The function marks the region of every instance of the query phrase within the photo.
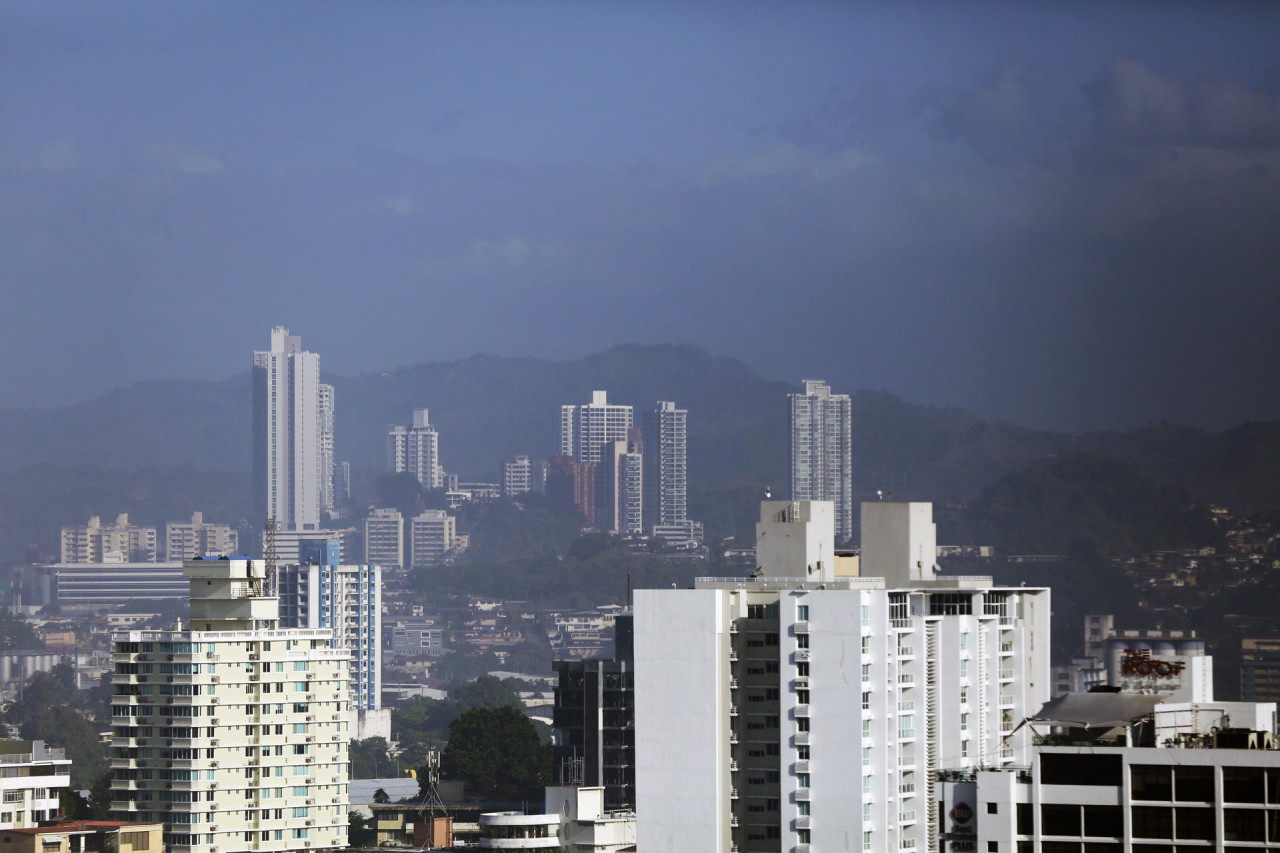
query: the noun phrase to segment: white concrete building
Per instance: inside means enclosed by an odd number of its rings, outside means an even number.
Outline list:
[[[791,498],[797,500],[830,501],[835,503],[836,537],[839,542],[846,542],[852,535],[853,500],[852,494],[851,441],[851,398],[845,394],[832,394],[827,383],[817,380],[804,380],[804,392],[789,394],[791,422],[790,449]]]
[[[646,527],[681,525],[687,522],[687,410],[678,408],[674,402],[660,400],[655,408],[644,412],[641,425],[644,454],[645,503],[644,514]]]
[[[115,819],[164,822],[166,848],[177,853],[214,853],[218,851],[290,851],[344,848],[347,840],[348,715],[349,652],[331,647],[332,630],[278,628],[278,600],[266,594],[265,564],[258,559],[189,560],[184,567],[191,591],[191,624],[168,631],[130,631],[113,636],[112,812]]]
[[[228,525],[222,525],[204,522],[202,512],[194,512],[190,522],[171,522],[166,525],[166,560],[173,562],[179,562],[207,555],[239,555],[238,533]]]
[[[591,403],[577,405],[562,405],[561,410],[560,439],[560,455],[572,457],[578,463],[591,463],[594,467],[594,517],[596,529],[613,530],[615,504],[612,486],[617,476],[611,469],[614,442],[626,442],[633,425],[633,408],[627,405],[612,405],[607,402],[607,391],[592,391]]]
[[[365,563],[376,564],[388,570],[398,570],[405,566],[404,551],[404,527],[402,514],[394,508],[380,508],[372,511],[365,521]]]
[[[382,580],[380,567],[375,564],[341,564],[337,543],[331,540],[314,540],[304,543],[299,563],[278,568],[277,584],[281,627],[332,629],[331,647],[346,649],[350,654],[349,670],[350,730],[353,740],[379,736],[390,740],[390,712],[382,709],[381,696],[382,674]]]
[[[430,424],[428,408],[414,409],[412,425],[393,425],[388,427],[387,449],[388,471],[392,473],[409,473],[414,475],[425,489],[436,489],[444,487],[444,472],[440,464],[438,431]]]
[[[636,849],[637,831],[636,813],[632,811],[607,811],[604,806],[604,789],[599,787],[557,786],[545,788],[544,814],[527,814],[519,812],[503,812],[485,813],[480,816],[480,848],[494,850],[541,850],[565,853],[616,853]]]
[[[114,524],[103,525],[99,516],[92,516],[86,526],[68,526],[61,529],[61,563],[152,562],[157,561],[157,528],[131,525],[127,514],[119,514]]]
[[[335,443],[334,426],[335,392],[333,386],[321,383],[319,387],[318,401],[319,406],[322,508],[327,517],[335,513]]]
[[[0,830],[24,829],[38,826],[42,822],[57,820],[61,812],[59,794],[70,787],[71,761],[65,757],[64,749],[47,749],[44,741],[0,740]]]
[[[608,529],[615,534],[639,536],[645,532],[644,511],[644,471],[642,447],[638,440],[638,430],[631,430],[632,440],[611,442],[608,449],[609,458],[602,467],[607,470],[607,494],[611,501]],[[597,514],[597,526],[602,526],[601,519]]]
[[[443,510],[426,510],[411,520],[411,566],[415,569],[436,567],[442,565],[455,546],[457,538],[456,527],[456,519]]]
[[[1034,752],[1028,766],[1012,769],[979,768],[942,774],[936,787],[936,811],[945,817],[941,840],[950,851],[1009,851],[1019,853],[1062,853],[1066,851],[1133,853],[1269,850],[1280,849],[1280,754],[1275,748],[1276,707],[1274,703],[1163,703],[1157,694],[1094,694],[1062,696],[1037,714]]]
[[[300,336],[292,335],[283,326],[272,329],[270,349],[253,354],[253,478],[255,493],[255,514],[259,528],[265,519],[274,518],[280,531],[315,531],[320,529],[324,495],[322,452],[321,384],[319,380],[319,355],[303,350]]]
[[[769,501],[762,507],[760,575],[750,578],[701,579],[687,590],[639,590],[635,592],[636,772],[639,850],[682,849],[708,851],[938,850],[932,780],[939,769],[1027,764],[1030,739],[1016,725],[1049,697],[1049,590],[995,587],[988,577],[955,577],[915,581],[912,549],[872,556],[888,577],[837,576],[831,551],[831,505]],[[896,504],[908,527],[928,522],[909,505]],[[912,530],[907,542],[930,537],[926,530]]]
[[[546,494],[547,462],[531,460],[528,456],[518,455],[512,460],[504,460],[501,467],[499,485],[503,496],[511,497],[531,492]]]

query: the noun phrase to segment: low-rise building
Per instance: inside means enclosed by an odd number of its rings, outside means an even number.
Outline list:
[[[56,820],[60,812],[60,792],[70,787],[71,761],[66,758],[64,749],[47,749],[44,741],[0,740],[0,830],[7,831],[34,827],[43,822]]]
[[[528,814],[514,811],[485,813],[480,816],[480,848],[496,850],[542,850],[569,853],[617,853],[624,850],[634,850],[636,843],[636,815],[634,811],[609,811],[604,807],[604,789],[597,787],[558,786],[546,788],[544,814]]]
[[[159,823],[115,821],[77,820],[49,824],[41,826],[0,831],[0,853],[163,853],[163,825]]]

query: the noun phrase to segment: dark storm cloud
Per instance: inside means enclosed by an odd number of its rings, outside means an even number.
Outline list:
[[[1171,145],[1200,145],[1218,147],[1254,147],[1271,148],[1280,145],[1280,96],[1235,79],[1223,79],[1191,84],[1161,73],[1133,59],[1120,59],[1083,88],[1096,115],[1096,130],[1099,140],[1110,144],[1144,146]]]
[[[944,139],[966,143],[983,158],[996,163],[1008,163],[1041,158],[1049,146],[1058,142],[1058,136],[1037,107],[1026,68],[1022,63],[1006,63],[971,87],[961,88],[939,83],[930,86],[919,94],[913,104],[913,115],[923,122],[930,132]]]

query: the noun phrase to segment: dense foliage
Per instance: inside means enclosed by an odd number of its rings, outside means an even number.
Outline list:
[[[552,751],[550,745],[542,742],[533,724],[519,709],[509,706],[492,708],[472,708],[451,723],[449,741],[442,758],[442,776],[452,780],[465,780],[468,784],[468,795],[487,799],[511,802],[540,800],[552,777]]]

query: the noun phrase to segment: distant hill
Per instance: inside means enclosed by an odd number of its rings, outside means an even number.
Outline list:
[[[990,535],[1013,547],[1065,544],[1062,535],[1028,538],[1033,525],[1065,527],[1060,513],[1080,510],[1068,526],[1103,549],[1108,543],[1165,541],[1172,508],[1186,501],[1222,503],[1244,511],[1280,509],[1280,423],[1256,423],[1217,434],[1169,424],[1075,436],[986,422],[964,410],[917,405],[884,391],[853,392],[854,490],[860,501],[883,489],[896,499],[971,503],[964,516],[949,515],[955,534]],[[370,484],[384,466],[386,425],[409,422],[414,407],[427,407],[440,432],[442,464],[465,479],[494,480],[500,460],[521,454],[543,459],[557,449],[560,405],[587,401],[593,389],[607,390],[611,401],[643,408],[670,399],[689,410],[690,513],[708,523],[708,535],[749,534],[765,486],[785,495],[788,478],[787,394],[800,385],[764,379],[746,364],[688,345],[626,345],[573,361],[479,356],[356,376],[325,375],[336,388],[337,459],[351,462],[359,484]],[[0,518],[0,550],[47,541],[48,532],[91,511],[106,516],[129,510],[156,524],[198,508],[228,520],[248,517],[247,473],[250,467],[250,396],[248,371],[222,382],[169,380],[135,384],[75,405],[52,409],[0,410],[0,505],[21,508]],[[1093,458],[1117,495],[1145,495],[1149,525],[1115,520],[1130,509],[1122,500],[1082,509],[1077,504],[1092,482],[1078,468],[1054,463],[1079,454]],[[1040,489],[1049,502],[1040,510],[1022,497],[1025,490]],[[182,494],[167,513],[159,496]],[[17,523],[39,517],[38,531]],[[1103,458],[1123,464],[1111,470]],[[68,503],[56,495],[79,495]]]

